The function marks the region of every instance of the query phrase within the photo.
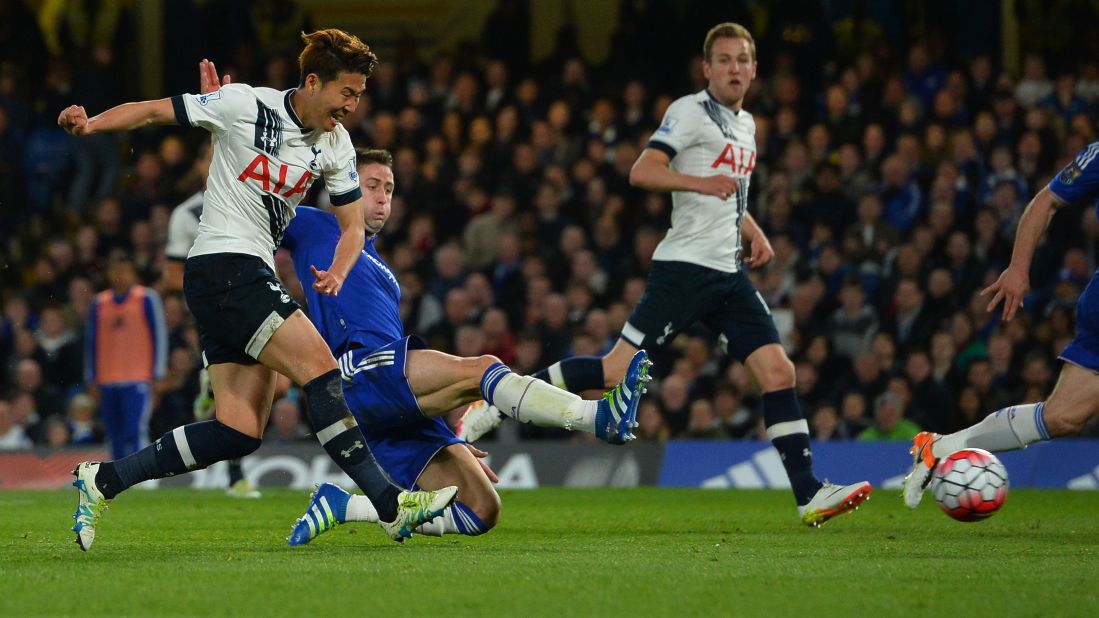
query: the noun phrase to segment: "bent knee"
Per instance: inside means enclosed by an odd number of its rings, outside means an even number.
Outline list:
[[[499,358],[493,355],[482,355],[475,359],[478,367],[483,371],[487,371],[489,367],[493,366],[495,364],[503,364]]]
[[[763,369],[757,377],[764,392],[770,392],[792,388],[796,385],[796,377],[794,364],[787,358],[784,357],[780,360],[776,360]]]
[[[474,511],[483,524],[485,532],[492,528],[498,523],[501,509],[501,501],[499,495],[491,488],[475,491],[460,496],[461,501]]]

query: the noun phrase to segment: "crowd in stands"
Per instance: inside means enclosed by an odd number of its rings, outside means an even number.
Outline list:
[[[1097,136],[1099,54],[1065,57],[1041,48],[1023,54],[1018,72],[1006,70],[997,43],[971,50],[934,28],[914,35],[868,15],[830,15],[816,2],[734,4],[738,9],[685,16],[623,1],[611,56],[598,66],[586,61],[566,28],[552,57],[531,61],[526,3],[504,1],[487,22],[484,40],[424,59],[406,34],[393,57],[383,57],[356,112],[343,121],[357,145],[392,150],[397,184],[391,218],[377,245],[401,283],[404,324],[435,348],[462,356],[493,354],[520,372],[533,372],[565,356],[607,353],[642,293],[653,250],[669,224],[670,197],[630,187],[628,172],[673,99],[703,89],[701,43],[706,27],[729,18],[758,25],[759,73],[744,106],[756,118],[758,151],[749,208],[775,247],[775,260],[751,276],[773,313],[796,368],[797,390],[816,440],[908,439],[921,428],[943,432],[962,428],[1004,405],[1042,400],[1052,388],[1059,353],[1074,334],[1076,300],[1099,262],[1099,225],[1090,203],[1061,208],[1034,260],[1030,293],[1018,318],[1003,324],[979,294],[1009,262],[1016,223],[1031,196]],[[205,132],[166,128],[74,140],[56,127],[56,115],[68,103],[84,104],[90,115],[138,94],[126,79],[132,60],[120,53],[132,47],[125,4],[108,16],[61,12],[52,30],[21,1],[0,2],[0,303],[0,449],[95,444],[104,440],[95,399],[83,379],[85,318],[93,295],[106,288],[106,257],[119,247],[129,252],[141,283],[159,290],[171,208],[202,188],[195,162]],[[712,333],[692,330],[655,359],[657,380],[639,409],[640,439],[763,439],[758,392],[746,370],[722,354]],[[156,383],[151,437],[190,420],[201,361],[195,330],[180,294],[165,293],[163,307],[170,348],[166,376]],[[278,47],[262,35],[267,14],[254,8],[237,22],[243,47],[209,55],[236,81],[285,89],[297,83],[293,28]],[[294,389],[274,407],[269,437],[285,444],[307,434]],[[171,77],[198,89],[197,54]],[[523,425],[520,439],[565,436]],[[325,205],[326,195],[318,186],[303,203]],[[813,10],[783,11],[785,3]]]

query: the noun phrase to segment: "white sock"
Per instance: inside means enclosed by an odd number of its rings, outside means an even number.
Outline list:
[[[346,509],[346,521],[368,522],[375,523],[379,522],[379,516],[374,506],[366,496],[353,494],[349,499]]]
[[[451,507],[447,507],[442,515],[429,522],[422,524],[414,531],[429,536],[441,537],[445,534],[458,534],[460,533],[455,524]]]
[[[992,452],[1007,451],[1021,449],[1032,443],[1050,439],[1043,417],[1044,403],[1013,406],[996,411],[974,425],[955,433],[943,436],[932,444],[932,454],[937,458],[945,457],[963,448],[979,448]]]
[[[488,529],[473,510],[462,502],[455,502],[444,510],[443,514],[431,521],[421,525],[414,530],[429,536],[442,536],[446,534],[461,534],[471,536],[483,535]]]
[[[545,427],[557,427],[594,433],[598,401],[588,401],[533,377],[514,374],[500,364],[490,369],[482,383],[494,383],[491,388],[482,390],[486,400],[506,415],[518,421]],[[501,376],[489,376],[498,371],[506,372]]]

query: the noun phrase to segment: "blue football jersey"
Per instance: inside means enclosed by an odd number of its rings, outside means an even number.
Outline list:
[[[1073,161],[1063,169],[1050,181],[1048,188],[1057,198],[1066,203],[1075,203],[1090,200],[1097,200],[1097,217],[1099,215],[1099,164],[1095,160],[1099,154],[1099,141],[1091,144],[1079,153]]]
[[[362,252],[337,296],[325,296],[312,289],[314,278],[310,268],[327,269],[331,264],[341,232],[336,216],[315,208],[300,206],[287,228],[282,244],[291,251],[294,267],[305,293],[310,318],[335,355],[342,351],[352,341],[373,350],[403,337],[403,325],[399,315],[400,288],[396,278],[375,249],[373,239],[367,239]]]

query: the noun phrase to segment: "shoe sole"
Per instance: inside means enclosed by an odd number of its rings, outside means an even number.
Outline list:
[[[79,472],[80,464],[72,470],[72,474],[78,479],[72,482],[72,486],[78,490],[78,506],[77,513],[79,513],[80,499],[79,491],[81,491],[78,485],[80,481]],[[85,547],[80,533],[75,526],[70,530],[76,534],[75,542],[81,550],[85,552],[89,551],[90,545]],[[73,518],[76,519],[77,515],[74,514]]]
[[[831,519],[839,515],[857,510],[861,505],[869,499],[873,488],[869,484],[858,488],[846,497],[838,506],[828,509],[809,514],[802,520],[810,527],[819,527]]]

